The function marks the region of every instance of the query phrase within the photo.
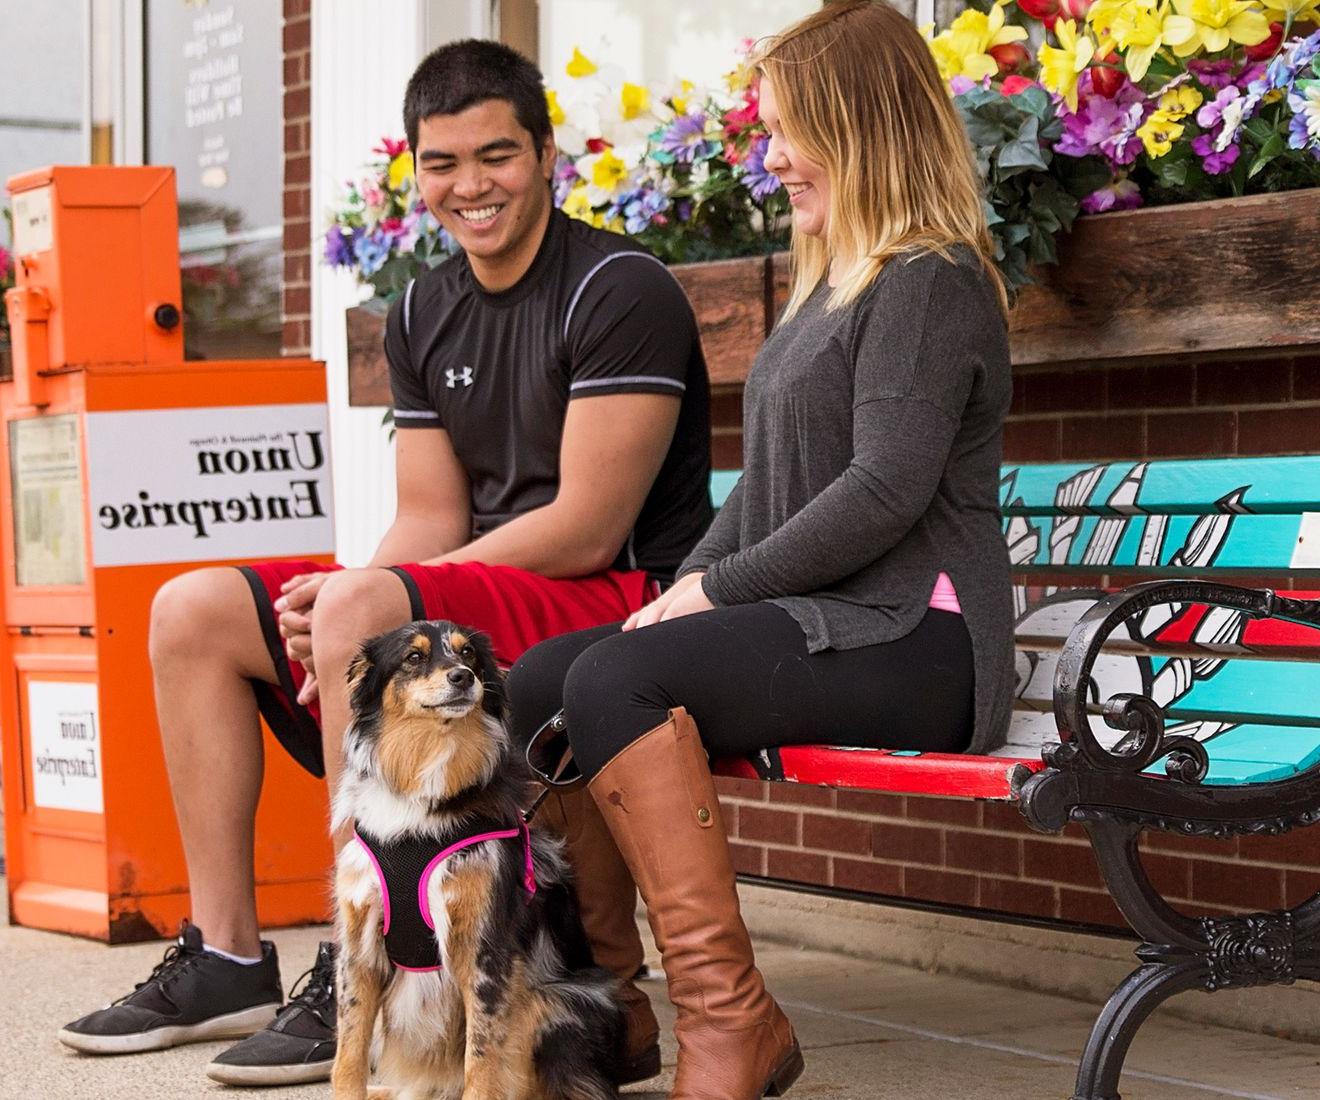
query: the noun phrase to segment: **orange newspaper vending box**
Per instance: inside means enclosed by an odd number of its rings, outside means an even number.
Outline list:
[[[0,384],[0,461],[6,492],[0,492],[3,622],[0,681],[5,843],[11,922],[119,942],[171,934],[188,911],[187,877],[158,732],[147,646],[150,603],[161,584],[187,569],[257,559],[332,559],[333,527],[323,364],[307,360],[184,362],[174,171],[163,167],[55,167],[11,178],[17,285],[5,294],[14,342],[14,378]],[[266,731],[266,777],[257,820],[257,897],[262,923],[278,926],[326,919],[329,858],[325,788],[278,748]]]

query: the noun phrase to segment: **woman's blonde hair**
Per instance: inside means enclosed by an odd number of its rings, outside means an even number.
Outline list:
[[[832,266],[837,281],[826,306],[834,310],[855,300],[872,283],[888,260],[902,253],[934,251],[946,256],[950,247],[960,243],[974,248],[996,287],[1002,310],[1008,310],[1004,285],[993,263],[993,246],[983,210],[981,186],[970,143],[925,42],[911,21],[883,2],[846,0],[828,5],[769,39],[752,59],[757,72],[774,86],[783,131],[795,150],[826,168],[830,186],[827,230],[824,239],[793,232],[791,292],[781,320],[791,318]]]

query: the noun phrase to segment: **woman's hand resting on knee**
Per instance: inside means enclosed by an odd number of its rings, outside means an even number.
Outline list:
[[[653,601],[630,616],[621,628],[626,631],[691,614],[712,610],[714,606],[707,597],[701,585],[704,571],[688,573]]]

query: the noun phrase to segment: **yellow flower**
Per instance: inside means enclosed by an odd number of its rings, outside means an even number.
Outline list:
[[[565,200],[562,207],[563,212],[571,217],[588,222],[592,221],[594,213],[590,202],[587,197],[585,185],[580,183],[572,188]]]
[[[1320,0],[1261,0],[1267,21],[1287,25],[1291,22],[1302,22],[1315,23],[1320,22]]]
[[[1200,49],[1213,53],[1225,50],[1231,42],[1249,46],[1259,44],[1270,36],[1269,23],[1257,6],[1249,0],[1174,0],[1174,8],[1191,23],[1191,33],[1183,42],[1172,42],[1176,56],[1186,57]]]
[[[1043,43],[1039,50],[1040,78],[1042,85],[1064,98],[1070,110],[1076,111],[1078,101],[1077,82],[1079,75],[1090,65],[1094,52],[1094,44],[1086,34],[1077,34],[1077,24],[1071,20],[1061,20],[1056,22],[1054,30],[1059,43],[1058,48]]]
[[[561,126],[566,120],[566,115],[559,101],[557,92],[551,89],[546,89],[545,93],[550,120],[553,126]]]
[[[931,40],[929,27],[923,29],[942,77],[946,82],[957,75],[978,81],[999,71],[998,61],[988,52],[992,47],[1027,39],[1027,29],[1016,26],[1005,26],[1003,6],[1006,0],[1000,0],[988,13],[968,9],[959,14],[948,29]]]
[[[1147,155],[1152,158],[1162,157],[1171,150],[1173,142],[1181,136],[1185,129],[1184,125],[1165,111],[1156,109],[1137,131],[1137,136],[1141,138]]]
[[[392,159],[388,168],[388,181],[390,189],[398,192],[414,176],[414,163],[411,151],[405,150]]]
[[[679,94],[671,97],[670,101],[676,115],[682,115],[687,113],[688,96],[694,89],[695,85],[690,80],[680,80]]]
[[[1086,20],[1096,37],[1096,57],[1106,57],[1117,48],[1117,41],[1112,28],[1118,16],[1129,0],[1096,0],[1086,14]]]
[[[607,148],[600,155],[591,169],[591,185],[610,193],[627,177],[629,170],[627,164],[615,154],[612,149]]]
[[[1165,91],[1158,100],[1158,108],[1170,118],[1175,120],[1183,118],[1195,112],[1204,101],[1204,96],[1196,89],[1188,85],[1182,85]]]
[[[635,84],[625,82],[620,91],[620,107],[621,117],[626,121],[630,121],[645,113],[650,107],[649,94],[646,88]]]
[[[598,66],[584,55],[579,48],[575,46],[571,58],[566,67],[567,75],[574,78],[581,78],[595,74],[598,70]]]
[[[1123,51],[1128,74],[1133,82],[1140,82],[1145,76],[1156,52],[1164,46],[1178,47],[1194,35],[1194,25],[1185,16],[1169,14],[1167,4],[1159,0],[1128,0],[1111,13],[1108,32],[1118,47]]]

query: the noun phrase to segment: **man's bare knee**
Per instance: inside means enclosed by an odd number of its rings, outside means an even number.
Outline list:
[[[318,594],[312,618],[312,646],[319,673],[324,665],[345,665],[364,641],[373,636],[401,625],[409,620],[409,600],[402,583],[391,573],[376,568],[340,571],[328,578]]]
[[[275,671],[263,643],[255,604],[246,581],[237,570],[226,568],[205,568],[184,573],[165,582],[155,594],[151,606],[148,648],[151,664],[157,672],[173,663],[199,658],[236,664],[242,674],[272,679]]]

